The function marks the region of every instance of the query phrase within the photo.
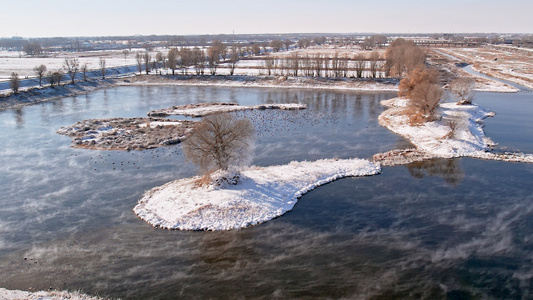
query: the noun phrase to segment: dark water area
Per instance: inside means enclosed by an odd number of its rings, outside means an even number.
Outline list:
[[[301,111],[255,111],[237,113],[251,118],[257,129],[256,155],[253,163],[259,165],[283,164],[292,160],[358,157],[367,158],[376,153],[409,146],[406,141],[378,125],[377,116],[384,110],[378,103],[395,95],[322,91],[173,87],[123,87],[8,111],[0,112],[0,129],[2,133],[0,185],[0,287],[27,290],[59,289],[78,290],[89,294],[127,299],[286,298],[385,298],[468,299],[491,298],[528,299],[533,297],[533,165],[469,159],[435,160],[403,166],[383,168],[383,173],[377,176],[343,179],[318,188],[303,196],[292,211],[267,223],[245,229],[220,232],[191,232],[154,229],[134,216],[132,209],[144,191],[172,180],[195,175],[195,168],[184,161],[179,145],[144,151],[97,151],[69,148],[70,139],[56,134],[57,128],[88,118],[139,117],[154,109],[190,103],[228,101],[246,105],[265,103],[307,103],[309,109]],[[500,138],[524,134],[519,130],[500,136],[490,126],[495,119],[505,125],[513,123],[503,111],[497,111],[497,117],[485,120],[488,135],[501,144]],[[531,149],[533,142],[515,137],[523,149]],[[478,101],[489,101],[492,94],[478,94]]]
[[[527,153],[533,153],[533,93],[478,93],[473,102],[496,113],[494,117],[486,119],[484,131],[494,142],[499,143],[495,150],[510,151],[515,151]]]

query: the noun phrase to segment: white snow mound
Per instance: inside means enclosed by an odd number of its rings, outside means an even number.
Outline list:
[[[155,227],[185,230],[228,230],[241,228],[262,223],[282,215],[291,210],[302,195],[317,187],[344,177],[363,176],[378,174],[380,170],[380,166],[369,161],[360,159],[325,159],[312,162],[292,162],[286,165],[263,167],[251,167],[241,172],[241,178],[238,184],[221,186],[212,185],[199,187],[194,183],[200,177],[188,178],[174,181],[148,191],[133,209],[138,216]]]
[[[485,136],[483,129],[483,120],[495,114],[476,105],[458,105],[454,103],[446,103],[440,104],[439,112],[443,119],[437,121],[425,123],[419,126],[413,126],[409,124],[407,115],[398,112],[402,107],[406,106],[408,102],[405,98],[395,98],[381,103],[392,108],[384,112],[379,118],[380,122],[390,130],[406,138],[410,141],[420,150],[439,157],[452,157],[471,156],[483,152],[489,151],[491,146],[494,144],[489,138]],[[454,137],[448,136],[451,130],[447,122],[454,117],[458,124]]]

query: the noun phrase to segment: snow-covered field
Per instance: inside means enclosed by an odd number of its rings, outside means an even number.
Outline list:
[[[0,51],[0,80],[8,80],[12,72],[18,73],[21,79],[37,77],[33,68],[42,64],[46,66],[48,71],[53,71],[63,69],[66,58],[76,58],[81,66],[87,63],[90,70],[99,69],[99,61],[101,57],[106,58],[106,68],[111,68],[132,65],[136,65],[135,53],[142,49],[135,49],[125,57],[121,50],[98,51],[80,52],[64,52],[54,53],[44,56],[36,56],[34,57],[23,55],[23,53],[11,51]],[[152,55],[155,56],[155,51]]]
[[[148,191],[134,208],[134,212],[142,219],[156,227],[171,229],[192,230],[227,230],[246,227],[264,222],[279,216],[291,210],[302,195],[315,188],[343,177],[375,175],[381,171],[379,165],[360,159],[327,159],[311,162],[292,162],[286,165],[263,167],[250,167],[240,173],[240,181],[235,185],[225,183],[221,185],[213,184],[206,186],[198,186],[197,182],[201,177],[187,178],[172,182]]]
[[[526,55],[510,51],[506,51],[505,48],[496,49],[482,48],[439,48],[438,51],[451,55],[473,65],[473,69],[479,72],[489,76],[505,80],[528,87],[533,90],[533,61],[530,55]]]

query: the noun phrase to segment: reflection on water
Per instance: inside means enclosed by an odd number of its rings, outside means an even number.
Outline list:
[[[499,143],[495,150],[504,151],[520,151],[526,153],[533,153],[533,124],[532,120],[533,112],[533,93],[477,93],[474,103],[495,112],[495,116],[485,120],[485,125],[484,130],[487,136],[491,138],[494,142]]]
[[[422,178],[428,176],[438,176],[443,178],[448,184],[452,185],[456,185],[464,178],[464,173],[461,168],[459,164],[459,159],[433,159],[425,161],[416,162],[406,165],[407,168],[412,176],[416,178]]]
[[[447,298],[458,294],[476,298],[527,298],[531,296],[533,269],[531,262],[533,245],[533,198],[529,180],[533,174],[533,166],[465,159],[457,162],[465,172],[464,179],[454,186],[432,177],[413,178],[404,167],[386,168],[380,176],[344,179],[322,187],[302,197],[295,209],[284,216],[259,226],[227,232],[190,232],[155,230],[133,220],[110,227],[102,227],[35,245],[4,256],[0,266],[8,275],[0,283],[15,288],[80,288],[89,293],[128,298],[209,297],[215,295],[221,298],[255,297],[290,298],[369,298],[373,296],[404,298]]]
[[[55,134],[56,128],[90,118],[143,116],[150,110],[189,103],[211,101],[235,101],[244,105],[272,102],[299,102],[308,104],[309,109],[301,111],[251,111],[238,113],[248,116],[259,127],[255,163],[261,165],[280,164],[292,159],[314,159],[326,157],[368,157],[375,153],[409,145],[405,141],[378,125],[376,119],[382,108],[379,101],[392,95],[305,91],[177,87],[129,87],[108,90],[23,108],[23,122],[19,123],[14,111],[1,112],[0,181],[3,193],[0,201],[0,286],[12,289],[67,289],[113,297],[132,298],[327,298],[531,298],[533,283],[533,189],[531,185],[533,166],[471,159],[436,160],[420,164],[385,168],[379,176],[343,179],[321,187],[303,196],[293,210],[282,217],[254,227],[226,232],[191,232],[156,230],[135,217],[131,210],[144,191],[172,180],[194,175],[194,168],[185,162],[179,146],[142,151],[94,151],[70,148],[68,138]]]

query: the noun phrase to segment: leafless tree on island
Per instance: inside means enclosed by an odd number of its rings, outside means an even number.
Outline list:
[[[455,95],[459,99],[458,104],[471,104],[475,94],[475,80],[471,78],[458,78],[453,80],[450,84],[450,89],[451,93]]]
[[[183,143],[183,147],[185,158],[199,167],[202,174],[207,178],[211,172],[218,170],[225,171],[242,166],[250,161],[253,148],[254,131],[254,127],[249,119],[237,119],[231,114],[213,114],[205,117],[195,125],[190,135]]]

